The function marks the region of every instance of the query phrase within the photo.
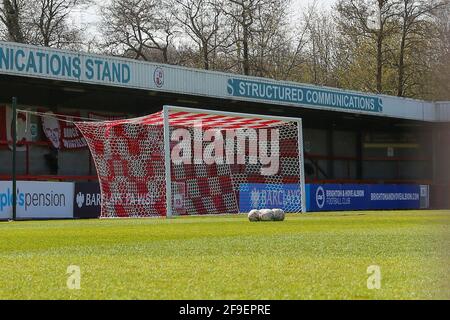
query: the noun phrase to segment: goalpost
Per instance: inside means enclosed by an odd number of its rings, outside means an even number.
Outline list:
[[[300,118],[273,116],[198,109],[174,106],[164,106],[162,111],[138,118],[97,122],[75,122],[88,143],[96,167],[102,196],[101,207],[101,217],[136,217],[238,213],[253,209],[284,206],[286,212],[306,212],[303,149],[302,122]]]

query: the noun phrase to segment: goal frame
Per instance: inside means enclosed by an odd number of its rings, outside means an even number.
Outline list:
[[[265,115],[224,111],[205,109],[193,108],[169,105],[163,105],[163,121],[164,153],[166,185],[166,218],[170,218],[173,217],[172,206],[172,190],[171,167],[170,133],[169,118],[169,114],[171,111],[180,112],[205,113],[214,115],[233,116],[249,118],[273,120],[277,120],[285,122],[293,122],[297,123],[298,136],[297,137],[299,160],[301,196],[301,212],[306,214],[306,196],[305,187],[304,164],[303,137],[302,122],[301,118],[290,117],[269,115]]]

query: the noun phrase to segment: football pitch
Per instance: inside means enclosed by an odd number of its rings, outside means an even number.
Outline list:
[[[449,267],[450,263],[450,211],[366,211],[362,212],[337,212],[288,215],[284,222],[248,222],[245,215],[225,216],[187,217],[168,219],[123,219],[0,222],[0,299],[450,299]],[[80,289],[69,289],[67,283],[69,277],[68,266],[78,266],[81,273],[79,279]],[[376,274],[380,288],[369,288]]]

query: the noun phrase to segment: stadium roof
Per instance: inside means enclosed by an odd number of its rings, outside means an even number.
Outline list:
[[[189,96],[252,102],[274,105],[280,105],[317,110],[322,110],[423,121],[442,122],[450,121],[450,102],[433,102],[383,95],[372,94],[313,85],[226,73],[202,70],[122,58],[54,49],[8,42],[0,42],[0,74],[76,83],[101,85],[168,93],[172,93]]]

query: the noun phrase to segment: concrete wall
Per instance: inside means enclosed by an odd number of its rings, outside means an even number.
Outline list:
[[[387,139],[392,141],[378,144],[361,142],[361,155],[363,159],[371,159],[361,162],[361,176],[358,175],[358,161],[345,158],[358,158],[359,143],[358,138],[359,132],[348,130],[332,130],[304,128],[304,142],[307,164],[313,167],[314,173],[307,174],[306,179],[349,179],[354,180],[359,179],[377,180],[381,181],[386,180],[419,180],[432,179],[432,173],[431,169],[432,161],[424,161],[433,155],[431,148],[431,136],[418,133],[417,141],[413,143],[408,143],[402,140],[402,133],[392,133]],[[336,159],[315,159],[317,155]],[[418,159],[413,161],[399,160],[398,159],[413,158]],[[389,153],[388,150],[389,144],[393,146]],[[307,159],[310,154],[312,159]]]
[[[328,142],[327,137],[327,131],[319,129],[303,128],[304,146],[304,150],[306,155],[311,154],[316,155],[327,156],[328,152],[327,145]],[[306,157],[305,162],[305,174],[307,179],[326,179],[329,174],[328,169],[328,160],[312,159]],[[318,167],[321,169],[319,171]]]
[[[366,179],[383,181],[388,180],[394,180],[433,179],[432,169],[433,164],[429,161],[397,161],[375,160],[360,162],[354,158],[383,158],[388,157],[387,147],[383,146],[383,140],[385,145],[403,143],[408,136],[407,129],[399,127],[396,131],[390,133],[382,132],[360,132],[356,129],[324,128],[305,127],[303,133],[306,158],[305,171],[307,180],[321,180],[338,179],[349,180]],[[88,149],[70,150],[53,150],[48,146],[41,146],[31,145],[29,149],[29,175],[57,175],[80,176],[95,175],[95,168]],[[428,158],[437,153],[442,146],[448,147],[449,143],[445,140],[446,132],[437,132],[435,136],[418,134],[418,138],[413,139],[418,146],[413,148],[403,147],[394,147],[392,156],[400,159],[407,157]],[[12,154],[10,150],[4,145],[0,150],[0,175],[9,175],[11,171]],[[26,174],[26,152],[17,152],[17,174]],[[37,141],[45,141],[39,118],[31,119],[38,126]],[[442,173],[449,162],[440,161],[438,165]],[[380,146],[369,146],[370,142],[382,142]],[[442,141],[433,149],[432,140]],[[79,116],[86,117],[88,112],[84,111]],[[57,112],[69,112],[72,110],[58,110]],[[435,179],[442,179],[441,175],[435,175]],[[370,137],[377,135],[380,136],[374,140]],[[411,132],[416,129],[408,128]],[[444,181],[449,181],[448,176]]]
[[[433,153],[436,155],[433,167],[433,176],[434,184],[432,187],[431,197],[430,199],[431,207],[437,209],[446,209],[450,208],[450,124],[444,124],[433,129]]]
[[[49,147],[41,146],[30,146],[29,157],[29,175],[48,175],[52,174],[65,175],[89,175],[89,169],[90,155],[89,150],[85,149],[81,150],[61,150],[53,154]],[[4,147],[0,151],[0,160],[1,164],[0,169],[0,175],[7,175],[11,174],[12,154],[11,150]],[[26,174],[26,152],[17,152],[16,158],[17,174],[21,175]],[[58,169],[56,173],[52,169],[51,160],[48,160],[48,156],[56,155]],[[94,175],[95,173],[95,168],[92,163],[91,169]]]
[[[306,178],[323,180],[328,179],[358,179],[357,167],[359,162],[355,160],[339,159],[341,157],[357,157],[357,131],[333,131],[329,132],[326,130],[305,128],[304,133],[304,146],[306,155],[330,157],[337,157],[338,159],[306,159],[305,165],[310,168],[305,168]],[[29,175],[47,175],[51,174],[66,175],[84,175],[95,174],[95,166],[92,161],[88,149],[51,151],[48,146],[30,146],[29,157]],[[388,180],[405,179],[431,179],[431,163],[426,161],[362,161],[362,179]],[[450,158],[446,149],[437,148],[439,160],[437,164],[439,173],[434,177],[440,181],[450,181],[448,166]],[[4,147],[0,148],[0,175],[7,175],[11,173],[12,154],[9,148]],[[387,148],[366,148],[362,147],[362,157],[387,157]],[[26,152],[17,152],[17,174],[26,174]],[[400,148],[394,148],[395,157],[408,156],[419,156],[424,152],[420,150],[411,150]],[[50,158],[57,155],[58,172],[53,171]],[[441,145],[450,143],[449,138],[440,132]],[[89,169],[89,162],[91,162],[91,173]],[[330,139],[332,139],[331,150],[330,147]]]
[[[91,158],[90,153],[88,149],[83,149],[79,150],[64,150],[61,152],[59,152],[58,159],[59,174],[64,175],[89,175],[89,163]],[[92,171],[95,175],[95,170],[94,165],[91,165]]]
[[[357,131],[332,131],[333,148],[332,152],[334,157],[357,157]],[[351,160],[333,160],[333,179],[357,179],[357,161]]]

